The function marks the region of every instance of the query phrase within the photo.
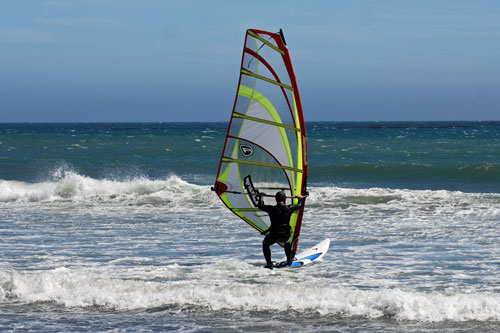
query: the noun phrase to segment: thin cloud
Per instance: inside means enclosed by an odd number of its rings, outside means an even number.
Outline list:
[[[92,17],[82,17],[80,18],[60,18],[56,19],[44,18],[39,18],[35,19],[35,22],[39,23],[55,25],[75,25],[98,24],[117,24],[122,23],[118,20],[114,19],[107,19]]]
[[[48,5],[64,7],[70,7],[72,4],[69,2],[65,1],[49,0],[50,1],[46,1],[45,4]]]
[[[48,42],[55,42],[56,38],[51,34],[47,32],[30,29],[20,28],[0,28],[0,42],[6,43],[31,42],[45,43]]]

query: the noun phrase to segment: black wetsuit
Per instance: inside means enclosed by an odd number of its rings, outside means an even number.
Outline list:
[[[279,203],[275,205],[264,205],[262,200],[259,201],[258,208],[268,213],[271,221],[271,225],[269,229],[263,232],[263,234],[269,231],[269,232],[263,241],[263,252],[266,260],[267,266],[272,266],[270,246],[271,245],[277,242],[284,243],[285,255],[286,253],[288,265],[293,259],[291,256],[291,244],[289,241],[291,228],[289,224],[291,216],[293,212],[302,208],[302,199],[298,198],[300,202],[296,205],[285,205]]]

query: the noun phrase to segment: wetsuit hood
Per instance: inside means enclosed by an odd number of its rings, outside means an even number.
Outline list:
[[[286,195],[284,191],[281,191],[277,192],[275,196],[276,202],[284,202],[286,199]]]

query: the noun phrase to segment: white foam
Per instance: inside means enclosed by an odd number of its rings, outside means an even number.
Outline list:
[[[96,179],[80,175],[74,172],[65,172],[61,175],[55,174],[56,180],[38,183],[29,183],[13,181],[0,180],[0,202],[9,203],[49,203],[53,202],[62,203],[66,202],[73,203],[99,204],[140,205],[160,205],[176,209],[202,205],[213,204],[216,200],[215,196],[211,195],[210,187],[191,184],[174,175],[162,180],[152,180],[140,177],[126,180]]]
[[[147,205],[161,206],[172,211],[186,210],[215,209],[225,211],[225,207],[210,190],[210,186],[202,186],[189,183],[174,175],[164,179],[153,180],[142,177],[126,179],[95,179],[61,168],[55,171],[51,181],[36,183],[0,180],[0,203],[58,203],[98,205],[139,206]],[[366,189],[353,189],[328,186],[326,187],[310,187],[306,213],[311,216],[319,214],[344,217],[350,214],[365,216],[404,215],[408,217],[416,216],[420,218],[428,216],[452,216],[456,218],[479,218],[483,220],[495,220],[500,216],[500,194],[466,193],[455,191],[445,191],[393,189],[374,188]]]
[[[333,187],[317,187],[311,189],[308,201],[308,209],[317,210],[327,213],[337,213],[380,214],[385,215],[399,213],[410,215],[426,216],[451,215],[457,217],[476,216],[486,218],[497,218],[500,214],[500,193],[466,193],[458,191],[436,190],[417,190],[376,188],[362,189],[356,189]]]
[[[114,309],[135,309],[174,306],[180,309],[193,306],[207,308],[211,310],[264,311],[311,313],[322,315],[361,316],[369,318],[391,317],[400,320],[413,320],[427,322],[458,321],[500,321],[500,295],[492,293],[462,293],[450,294],[435,292],[430,293],[389,289],[362,290],[344,287],[327,278],[314,278],[298,275],[290,280],[289,272],[273,272],[239,262],[228,262],[189,267],[172,265],[146,272],[139,270],[120,272],[60,268],[48,271],[22,273],[14,271],[0,273],[0,302],[7,302],[13,299],[17,302],[31,303],[40,302],[52,302],[67,307],[84,307],[101,306]]]

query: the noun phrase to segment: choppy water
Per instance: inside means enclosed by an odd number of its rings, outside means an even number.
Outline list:
[[[226,125],[222,124],[65,124],[53,125],[5,124],[0,127],[0,330],[81,331],[134,330],[157,331],[418,331],[500,331],[500,170],[500,123],[423,124],[354,124],[308,123],[310,158],[310,197],[307,204],[299,248],[309,247],[328,236],[333,244],[321,263],[294,270],[265,270],[261,247],[262,237],[227,211],[211,191]],[[278,246],[272,248],[274,258],[281,258],[284,252]]]

